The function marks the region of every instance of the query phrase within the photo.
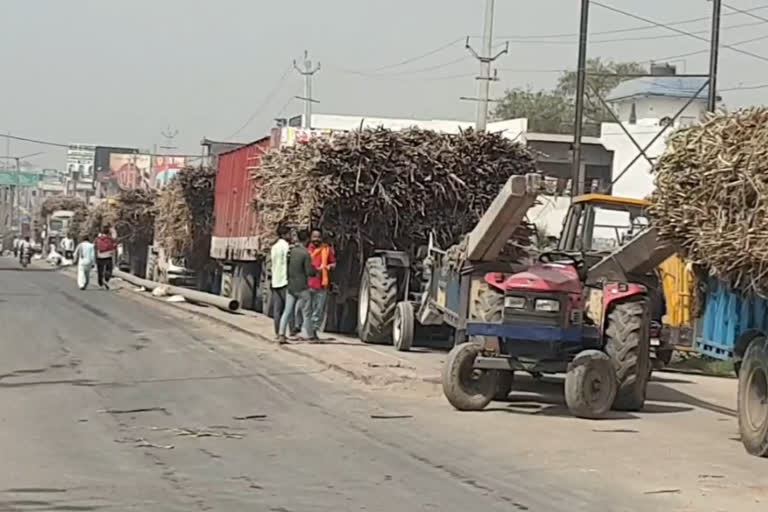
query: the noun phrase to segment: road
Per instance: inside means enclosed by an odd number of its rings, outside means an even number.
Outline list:
[[[768,497],[763,460],[746,457],[737,442],[725,441],[708,450],[695,433],[690,436],[692,448],[654,441],[649,432],[621,419],[599,423],[574,420],[555,407],[549,414],[521,416],[501,407],[474,414],[458,414],[437,397],[428,399],[367,391],[363,385],[269,345],[163,305],[153,306],[112,291],[77,289],[72,279],[55,271],[19,270],[13,260],[0,258],[0,454],[0,511],[179,510],[307,512],[351,510],[380,511],[464,511],[469,510],[528,511],[763,510]],[[703,410],[693,421],[723,425],[720,413]],[[672,406],[661,407],[648,424],[675,417]],[[686,428],[674,421],[667,428]]]

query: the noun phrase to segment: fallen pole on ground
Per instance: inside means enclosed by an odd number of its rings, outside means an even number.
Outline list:
[[[115,269],[112,276],[120,278],[132,284],[146,288],[150,292],[156,288],[161,286],[166,288],[170,295],[179,295],[191,302],[214,306],[225,311],[232,312],[237,311],[240,305],[238,300],[189,289],[156,282],[137,277],[133,275]]]

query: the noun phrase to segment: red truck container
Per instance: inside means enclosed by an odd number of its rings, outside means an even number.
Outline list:
[[[259,219],[252,206],[254,191],[250,177],[251,170],[259,165],[261,157],[272,145],[272,137],[265,137],[256,141],[233,150],[219,154],[218,158],[214,197],[214,207],[215,221],[211,243],[211,257],[220,263],[221,277],[221,295],[239,299],[242,308],[262,310],[262,298],[259,292],[262,273],[260,253]]]

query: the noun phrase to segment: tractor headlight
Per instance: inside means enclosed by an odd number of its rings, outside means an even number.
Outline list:
[[[512,296],[505,298],[505,307],[513,309],[525,309],[526,301],[525,297],[518,297]]]
[[[560,312],[560,303],[558,300],[550,299],[535,299],[535,310],[538,312]]]

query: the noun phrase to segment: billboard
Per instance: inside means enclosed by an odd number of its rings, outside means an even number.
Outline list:
[[[110,153],[108,172],[98,172],[98,188],[100,197],[111,197],[117,195],[120,190],[143,189],[153,188],[151,172],[151,155],[128,153]]]
[[[153,185],[157,188],[161,188],[167,184],[178,172],[186,166],[186,158],[184,157],[168,155],[159,155],[154,157],[154,181]]]
[[[69,144],[67,151],[67,163],[66,172],[69,177],[76,178],[80,181],[84,181],[89,182],[93,180],[94,174],[94,164],[96,147],[92,145],[82,144]]]
[[[139,153],[138,149],[132,148],[114,147],[98,146],[95,148],[94,169],[94,177],[97,198],[105,198],[111,195],[115,195],[119,189],[118,185],[113,176],[110,165],[111,154],[126,154],[135,155]]]

